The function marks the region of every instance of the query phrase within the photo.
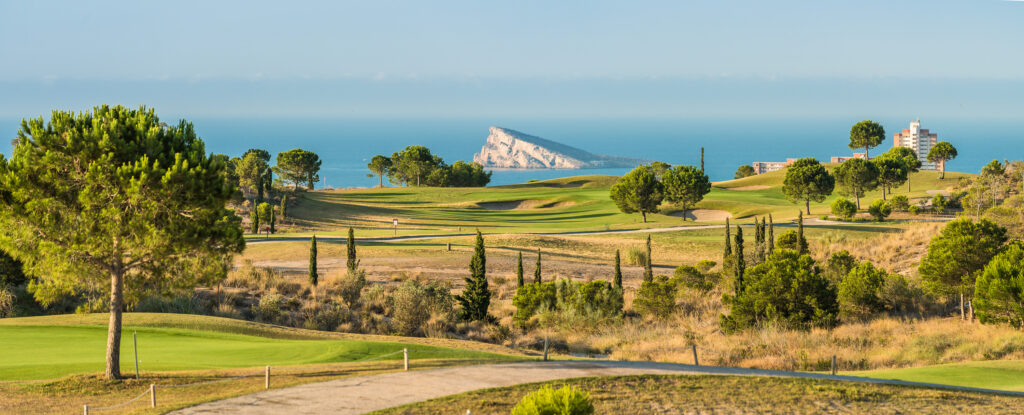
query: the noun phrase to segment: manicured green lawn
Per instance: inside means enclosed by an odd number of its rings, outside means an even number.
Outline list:
[[[232,322],[218,323],[220,319],[203,316],[167,315],[166,320],[152,314],[152,319],[139,321],[139,325],[126,325],[123,330],[121,361],[123,373],[134,371],[132,332],[138,333],[140,369],[144,371],[170,371],[348,362],[369,358],[410,348],[410,359],[435,358],[500,358],[504,356],[480,351],[468,351],[422,344],[348,339],[314,338],[318,333],[301,330],[278,330],[270,326],[246,322]],[[102,372],[107,334],[105,325],[87,324],[62,324],[56,325],[0,324],[0,380],[50,379],[71,374]],[[193,318],[202,328],[172,327]],[[250,334],[239,334],[239,329],[251,324]],[[402,358],[401,353],[382,358],[394,361]],[[73,321],[77,316],[67,316],[64,321]]]
[[[1009,361],[982,361],[939,365],[914,368],[843,373],[849,375],[932,383],[1007,390],[1024,391],[1024,361],[1016,360]]]

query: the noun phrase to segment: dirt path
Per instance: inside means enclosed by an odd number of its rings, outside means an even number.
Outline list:
[[[204,404],[176,411],[170,414],[286,414],[290,415],[331,413],[336,414],[358,414],[480,389],[579,377],[612,376],[646,374],[688,374],[766,376],[823,379],[926,387],[1024,396],[1024,392],[1012,392],[922,383],[808,373],[645,362],[587,361],[564,362],[528,362],[456,367],[421,371],[400,372],[336,380],[271,390]]]

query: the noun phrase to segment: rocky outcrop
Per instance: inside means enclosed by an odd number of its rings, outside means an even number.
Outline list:
[[[547,169],[623,168],[629,168],[648,163],[648,160],[594,154],[580,149],[538,137],[529,135],[513,130],[492,126],[485,144],[479,153],[474,155],[474,161],[488,168]]]

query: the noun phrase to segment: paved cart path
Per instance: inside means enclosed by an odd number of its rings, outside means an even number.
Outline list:
[[[199,405],[173,412],[172,414],[283,414],[289,415],[310,414],[358,414],[480,389],[509,386],[526,383],[583,377],[653,374],[687,374],[765,376],[822,379],[940,388],[955,390],[1008,394],[1024,397],[1024,392],[1014,392],[848,376],[832,376],[823,374],[647,362],[589,361],[564,361],[560,362],[528,362],[465,366],[428,370],[391,373],[342,379],[271,390]]]

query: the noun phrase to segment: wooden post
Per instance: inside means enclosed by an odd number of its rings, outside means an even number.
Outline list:
[[[84,407],[84,415],[89,415],[89,408],[88,404],[85,404]]]
[[[268,364],[265,369],[265,389],[269,389],[270,385],[270,367]]]
[[[831,368],[831,372],[832,376],[836,376],[837,366],[837,359],[836,355],[832,355]]]
[[[699,366],[698,360],[697,349],[695,344],[693,345],[691,345],[692,351],[693,356],[694,366]]]
[[[136,379],[140,379],[139,370],[138,358],[137,347],[137,332],[133,332],[134,355],[135,364],[136,378]]]
[[[151,407],[155,408],[156,406],[155,386],[155,384],[151,384],[150,390],[151,398]]]
[[[404,354],[404,370],[407,371],[409,370],[409,361],[408,348],[404,348],[403,350]]]
[[[545,334],[543,352],[543,359],[544,361],[548,361],[548,355],[549,343],[548,339],[547,334]]]
[[[447,243],[447,251],[451,251],[451,243],[449,243],[451,242]]]

